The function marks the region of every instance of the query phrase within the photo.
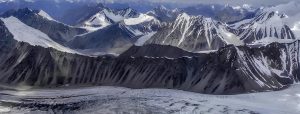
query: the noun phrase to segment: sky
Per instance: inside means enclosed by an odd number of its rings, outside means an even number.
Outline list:
[[[146,2],[158,3],[171,4],[184,5],[182,6],[188,5],[205,4],[222,4],[226,5],[227,4],[232,6],[236,5],[240,5],[247,4],[254,6],[272,6],[276,5],[293,1],[297,1],[300,2],[300,0],[53,0],[56,1],[91,1],[95,2],[96,1],[104,3],[122,3],[135,2],[148,3]],[[0,0],[0,2],[7,1],[18,1],[16,0]],[[36,0],[24,0],[27,1],[38,1]]]
[[[134,2],[138,1],[140,2],[145,1],[159,3],[168,3],[185,4],[192,4],[221,4],[238,5],[249,4],[255,6],[267,6],[280,4],[289,2],[294,0],[105,0],[103,1],[110,2]],[[300,0],[296,0],[294,1],[298,1]]]

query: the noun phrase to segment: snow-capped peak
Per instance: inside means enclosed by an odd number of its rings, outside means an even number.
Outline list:
[[[190,15],[188,15],[187,13],[183,13],[179,15],[177,19],[183,20],[181,19],[188,20],[191,18]]]
[[[286,18],[281,19],[286,23],[284,24],[287,24],[290,28],[291,26],[293,33],[297,36],[295,37],[300,38],[300,29],[298,29],[300,25],[300,15],[299,11],[300,7],[300,2],[298,1],[292,1],[285,4],[281,4],[276,6],[269,7],[266,7],[260,10],[269,11],[276,11],[280,14],[283,14]]]
[[[279,39],[295,39],[295,37],[292,31],[291,30],[284,21],[284,19],[288,18],[284,14],[280,14],[278,11],[262,10],[256,17],[248,21],[244,21],[247,22],[243,24],[237,28],[241,30],[240,31],[239,35],[240,39],[247,43],[253,43],[264,38],[274,38],[274,40]]]
[[[94,31],[105,27],[110,25],[114,23],[117,23],[126,19],[133,18],[139,18],[140,14],[141,13],[138,13],[134,10],[130,8],[123,9],[119,10],[114,10],[107,8],[103,6],[100,9],[100,11],[93,15],[83,22],[80,26],[87,29],[91,31]]]
[[[89,20],[85,21],[82,26],[84,27],[82,28],[85,28],[90,31],[94,31],[105,27],[109,25],[111,25],[111,23],[107,18],[106,16],[100,13],[96,13],[96,14],[89,18]]]

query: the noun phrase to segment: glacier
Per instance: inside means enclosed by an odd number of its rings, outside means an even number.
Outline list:
[[[33,89],[17,91],[13,90],[0,90],[0,113],[10,114],[29,113],[47,114],[51,113],[62,114],[76,114],[89,113],[93,114],[100,113],[140,113],[144,114],[148,113],[163,114],[214,114],[223,113],[246,114],[268,114],[272,113],[281,114],[296,114],[300,113],[300,104],[299,106],[300,98],[300,85],[296,84],[286,90],[274,92],[267,92],[246,94],[234,95],[209,95],[177,90],[163,89],[132,89],[120,87],[103,86],[99,87],[88,87],[74,88],[70,87],[51,89]]]

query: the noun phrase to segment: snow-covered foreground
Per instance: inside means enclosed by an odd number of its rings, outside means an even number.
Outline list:
[[[0,90],[0,113],[3,114],[32,113],[37,114],[50,113],[50,114],[54,113],[58,114],[62,113],[79,114],[91,113],[110,114],[155,114],[167,114],[171,113],[180,114],[224,114],[222,113],[231,114],[255,114],[259,113],[264,114],[300,114],[300,85],[295,85],[285,90],[274,92],[257,93],[237,95],[208,95],[177,90],[159,89],[143,89],[137,90],[118,87],[89,87],[74,89],[58,89],[17,91],[9,90]]]

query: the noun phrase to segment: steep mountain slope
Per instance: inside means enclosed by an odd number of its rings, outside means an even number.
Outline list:
[[[289,27],[284,23],[283,19],[288,17],[286,17],[286,16],[277,12],[271,11],[263,11],[260,13],[254,18],[245,23],[241,23],[241,26],[238,27],[239,33],[238,31],[238,36],[246,43],[264,43],[267,41],[263,41],[266,39],[271,40],[283,39],[287,39],[284,41],[288,41],[290,39],[295,39],[295,37],[293,33]]]
[[[117,54],[119,54],[123,52],[133,45],[133,44],[137,39],[143,35],[143,33],[139,31],[133,29],[127,26],[122,23],[119,23],[115,24],[97,31],[75,37],[74,40],[71,41],[67,44],[72,48],[82,50],[86,52],[91,54],[95,53],[94,55],[110,53]]]
[[[263,9],[269,11],[276,11],[280,13],[281,14],[287,15],[286,16],[286,18],[283,18],[283,20],[291,29],[297,38],[300,37],[300,14],[298,9],[300,8],[300,2],[298,1],[291,1],[285,4],[281,4],[276,6],[271,7],[267,7]]]
[[[57,43],[50,38],[44,33],[31,27],[30,27],[23,23],[18,19],[14,17],[10,17],[8,18],[0,18],[4,23],[7,28],[8,28],[9,32],[13,34],[14,39],[20,42],[26,42],[34,46],[41,46],[46,48],[51,47],[63,52],[74,53],[78,53],[78,52],[63,46]]]
[[[216,53],[208,54],[203,54],[197,57],[172,59],[162,58],[148,58],[144,57],[134,58],[127,57],[121,58],[101,57],[95,58],[81,56],[58,52],[54,50],[37,47],[33,47],[23,43],[20,43],[5,56],[1,59],[1,83],[11,85],[27,85],[47,87],[62,85],[67,84],[72,85],[95,84],[121,86],[135,88],[171,88],[210,94],[231,94],[245,92],[249,92],[271,90],[276,90],[284,88],[293,83],[299,81],[298,68],[299,62],[291,62],[299,58],[290,58],[300,53],[290,53],[288,49],[284,49],[285,45],[273,44],[265,49],[259,48],[235,47],[231,46],[223,49]],[[277,49],[272,54],[269,50]],[[285,56],[288,52],[292,55]]]
[[[14,40],[13,39],[14,36],[11,34],[5,25],[5,24],[2,20],[1,18],[0,21],[0,45],[1,43],[0,47],[0,51],[3,53],[0,53],[0,57],[5,56],[5,53],[9,53],[10,50],[11,52],[11,48],[12,48],[16,45],[16,41]]]
[[[53,20],[50,20],[44,16],[39,15],[40,11],[37,11],[26,8],[23,9],[16,10],[12,10],[8,11],[1,15],[1,17],[6,18],[13,16],[17,18],[25,24],[31,27],[41,31],[49,36],[51,39],[60,44],[64,44],[68,41],[72,40],[74,36],[79,35],[77,34],[82,34],[87,32],[86,30],[79,28],[75,28],[58,22]]]
[[[168,25],[161,29],[149,39],[146,43],[147,44],[153,44],[170,45],[179,47],[185,50],[195,52],[199,51],[212,50],[216,50],[228,44],[240,45],[242,44],[236,36],[228,31],[226,26],[224,24],[215,21],[210,18],[206,18],[202,16],[190,16],[185,13],[181,14],[180,14],[174,22]]]
[[[132,25],[128,26],[124,22],[120,22],[98,30],[90,33],[76,36],[75,38],[67,43],[68,46],[79,51],[88,55],[94,55],[94,56],[106,54],[113,54],[118,55],[122,53],[126,50],[133,45],[143,45],[146,41],[148,39],[154,34],[159,27],[160,26],[155,23],[149,22],[136,25]]]

